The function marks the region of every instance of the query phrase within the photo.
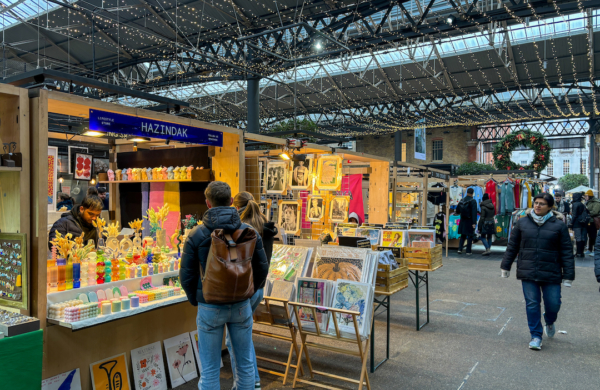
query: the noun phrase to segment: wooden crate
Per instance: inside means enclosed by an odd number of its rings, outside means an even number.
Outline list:
[[[417,248],[407,247],[403,248],[403,256],[408,262],[409,269],[413,270],[434,271],[442,266],[442,245],[437,245],[433,248]]]
[[[390,265],[379,264],[377,273],[375,289],[376,293],[388,293],[397,291],[408,286],[408,267],[404,266],[390,271]]]

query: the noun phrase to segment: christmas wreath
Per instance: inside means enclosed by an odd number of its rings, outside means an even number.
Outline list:
[[[493,154],[494,163],[497,169],[502,170],[534,170],[539,172],[546,168],[550,161],[550,144],[541,133],[525,129],[505,136],[495,147]],[[528,165],[522,166],[511,161],[511,154],[520,144],[533,150],[535,154],[532,162]]]

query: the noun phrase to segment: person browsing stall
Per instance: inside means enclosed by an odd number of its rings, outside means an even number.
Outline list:
[[[56,232],[60,232],[63,237],[70,232],[74,239],[84,233],[83,242],[87,243],[91,238],[97,246],[98,241],[98,234],[97,229],[93,226],[93,222],[99,217],[103,208],[103,203],[101,199],[94,195],[88,195],[83,200],[81,204],[72,208],[71,211],[62,214],[60,219],[55,222],[50,230],[49,239],[49,249],[52,249],[52,242],[56,236]]]
[[[462,255],[463,246],[466,238],[467,241],[466,254],[471,256],[472,252],[472,242],[475,231],[477,218],[477,202],[473,197],[474,189],[470,187],[467,190],[467,194],[459,203],[456,209],[456,213],[460,214],[460,219],[458,233],[460,234],[459,247],[457,253]]]
[[[575,278],[575,268],[572,243],[567,226],[557,217],[559,213],[552,210],[554,199],[550,194],[542,193],[535,196],[533,200],[533,209],[527,210],[526,217],[519,219],[512,230],[508,245],[501,264],[501,277],[508,278],[513,263],[518,256],[516,278],[521,281],[526,304],[527,319],[531,337],[529,348],[533,350],[540,350],[542,346],[542,333],[551,338],[555,336],[557,315],[561,307],[561,281],[565,287],[570,287]],[[542,314],[541,308],[542,296],[544,303],[544,318],[546,326],[542,326],[541,318]]]
[[[573,193],[572,212],[572,216],[569,228],[573,229],[576,243],[576,257],[584,257],[584,253],[587,237],[587,229],[589,222],[589,215],[586,206],[582,202],[583,193]]]
[[[597,225],[596,220],[600,225],[600,201],[594,195],[592,190],[588,190],[585,194],[586,203],[586,207],[588,211],[589,216],[591,217],[588,224],[587,229],[588,243],[589,241],[588,251],[584,253],[594,257],[594,247],[597,235]]]

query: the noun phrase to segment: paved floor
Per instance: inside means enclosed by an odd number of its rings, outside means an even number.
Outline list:
[[[528,349],[529,335],[521,286],[514,276],[514,266],[509,279],[500,279],[499,264],[504,248],[495,248],[492,256],[484,257],[478,255],[483,249],[475,245],[473,256],[450,254],[443,267],[430,275],[431,323],[419,332],[415,331],[415,289],[411,286],[395,295],[392,300],[390,360],[370,376],[372,389],[560,389],[600,389],[600,334],[599,285],[594,278],[591,257],[578,262],[577,276],[572,288],[563,288],[563,305],[557,323],[557,329],[567,331],[551,340],[544,339],[542,351],[535,352]],[[357,358],[348,358],[328,352],[312,352],[314,369],[357,377],[359,362]],[[254,336],[258,355],[280,358],[286,348],[285,344]],[[385,314],[376,317],[376,360],[384,357]],[[281,378],[271,375],[261,374],[263,389],[291,389],[291,382],[283,387]],[[221,389],[230,389],[232,384],[229,358],[225,357],[221,377]],[[195,382],[180,386],[177,390],[189,390],[197,388]],[[314,388],[298,384],[297,388]],[[344,385],[343,388],[358,388]]]

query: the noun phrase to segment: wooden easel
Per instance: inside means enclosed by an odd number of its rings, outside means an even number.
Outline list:
[[[316,331],[310,331],[303,329],[300,318],[299,312],[299,308],[312,312],[313,318],[317,318],[317,309],[324,309],[318,306],[308,304],[293,302],[288,302],[293,308],[297,324],[301,339],[300,356],[304,353],[311,380],[303,379],[299,379],[297,369],[292,388],[296,388],[296,382],[300,382],[327,389],[341,389],[329,385],[316,382],[312,380],[316,374],[360,385],[357,389],[362,390],[365,383],[368,390],[371,389],[366,366],[367,362],[367,355],[370,339],[370,335],[363,342],[360,335],[357,317],[361,313],[354,311],[330,308],[326,308],[332,316],[336,334],[336,336],[322,333],[317,323],[315,325]],[[308,347],[316,348],[347,355],[360,357],[362,363],[359,380],[349,378],[320,371],[313,370],[308,350]],[[357,339],[342,337],[335,314],[337,313],[351,315],[353,322]],[[307,342],[307,336],[353,344],[357,346],[358,351],[346,348],[340,348],[317,342]]]
[[[283,385],[285,385],[290,368],[296,369],[296,377],[299,368],[300,375],[304,375],[297,343],[296,336],[298,332],[292,321],[288,305],[288,300],[272,297],[264,297],[262,302],[257,308],[254,315],[254,324],[264,325],[278,329],[289,331],[290,337],[280,335],[280,334],[253,329],[253,334],[279,340],[287,341],[291,343],[288,355],[287,362],[280,361],[263,357],[256,356],[257,360],[265,361],[270,363],[284,366],[285,370],[283,373],[259,367],[258,370],[267,373],[283,377]],[[298,364],[292,365],[293,352],[297,356]],[[283,306],[273,305],[272,302],[281,302]]]

